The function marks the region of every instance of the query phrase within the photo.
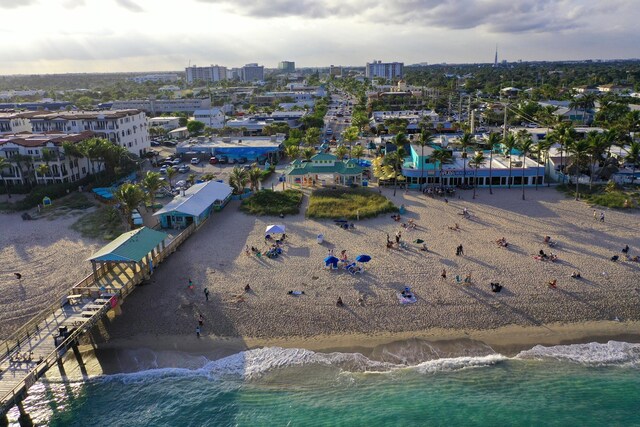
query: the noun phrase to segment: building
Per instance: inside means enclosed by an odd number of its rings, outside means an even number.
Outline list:
[[[242,76],[241,74],[242,81],[246,82],[263,81],[264,79],[264,67],[260,66],[256,63],[250,63],[242,67]]]
[[[630,93],[634,90],[631,86],[625,86],[613,84],[604,84],[606,85],[601,85],[597,86],[598,91],[602,93],[627,94]]]
[[[321,153],[313,156],[310,162],[304,162],[298,159],[294,160],[285,172],[285,181],[291,185],[313,186],[318,185],[324,186],[345,185],[362,185],[362,181],[364,169],[354,160],[343,161],[339,160],[335,155],[327,153]]]
[[[242,68],[231,68],[227,70],[227,79],[230,80],[242,80]]]
[[[31,123],[29,119],[32,116],[38,113],[32,112],[26,112],[8,111],[4,112],[0,111],[0,135],[5,134],[15,134],[23,132],[31,133],[32,131]]]
[[[148,122],[149,127],[159,127],[163,128],[167,132],[180,127],[180,117],[165,117],[159,116],[161,117],[154,117],[149,119]]]
[[[331,76],[338,77],[342,77],[342,66],[338,66],[330,65],[329,71],[329,75]]]
[[[373,111],[370,122],[370,126],[378,131],[381,127],[386,128],[384,124],[386,120],[393,119],[402,119],[407,121],[407,126],[404,133],[411,134],[419,133],[422,131],[422,127],[425,126],[431,129],[436,129],[440,123],[442,128],[447,128],[450,123],[448,122],[441,122],[439,115],[434,110],[404,110],[400,111]]]
[[[205,110],[196,110],[194,113],[194,120],[199,121],[205,124],[205,126],[218,129],[225,127],[225,113],[221,109],[217,108],[212,108]]]
[[[403,72],[404,64],[399,62],[384,63],[375,60],[371,63],[367,63],[365,70],[365,77],[369,79],[379,78],[383,78],[387,80],[399,79],[403,78]]]
[[[257,114],[227,121],[226,126],[233,129],[240,129],[244,128],[245,131],[253,134],[262,133],[265,126],[277,123],[282,123],[286,124],[291,128],[297,128],[301,126],[301,119],[306,115],[306,111],[275,111],[270,114]]]
[[[158,217],[162,228],[175,228],[180,229],[185,228],[193,224],[199,225],[205,221],[210,215],[212,211],[219,211],[230,201],[233,189],[228,185],[214,180],[193,185],[162,208],[152,215]]]
[[[192,84],[197,81],[210,82],[216,82],[227,79],[227,68],[223,66],[216,65],[212,65],[204,67],[199,67],[195,65],[190,67],[185,68],[186,80],[188,84]]]
[[[79,158],[67,155],[64,151],[63,142],[67,141],[76,144],[80,143],[95,136],[95,132],[85,131],[77,134],[52,133],[48,134],[24,134],[0,136],[0,158],[5,158],[9,160],[11,166],[0,171],[2,177],[8,185],[24,185],[28,182],[35,182],[41,184],[75,182],[85,177],[91,173],[95,173],[104,169],[102,163],[94,161],[93,166],[87,157]],[[12,158],[17,155],[30,157],[32,161],[30,165],[13,162]],[[47,163],[50,173],[42,175],[38,172],[39,166]],[[48,156],[44,158],[46,151]]]
[[[0,91],[0,99],[10,99],[16,97],[40,97],[44,96],[46,92],[43,90],[10,90],[6,91]]]
[[[292,73],[295,72],[295,62],[291,61],[280,61],[278,65],[278,69],[282,72],[288,73]]]
[[[178,81],[178,75],[174,73],[163,73],[159,74],[151,74],[132,77],[128,80],[138,83],[155,82],[153,83],[166,82],[174,82]]]
[[[315,98],[314,93],[298,91],[282,91],[280,92],[266,92],[262,94],[256,95],[251,98],[252,104],[259,106],[270,106],[276,101],[300,102],[307,101],[311,101]]]
[[[0,110],[9,109],[25,110],[36,111],[56,111],[66,109],[75,108],[71,102],[62,101],[58,102],[48,101],[41,101],[39,102],[5,103],[0,103]]]
[[[147,119],[145,113],[139,110],[124,110],[108,111],[84,111],[52,112],[33,114],[30,118],[33,133],[47,133],[51,132],[66,133],[78,133],[86,131],[93,131],[96,136],[104,138],[119,146],[126,148],[129,152],[142,157],[150,147]]]
[[[176,148],[176,153],[186,156],[191,156],[195,157],[196,154],[204,156],[227,156],[230,162],[234,162],[243,158],[250,162],[256,162],[262,165],[265,161],[276,162],[283,155],[285,134],[278,134],[276,135],[258,137],[252,136],[246,137],[220,137],[210,138],[200,137],[182,142]]]
[[[154,99],[138,100],[112,101],[111,110],[134,109],[141,110],[153,115],[165,113],[183,112],[192,115],[194,111],[202,109],[207,109],[211,108],[211,101],[209,97],[204,98],[192,98],[170,99]],[[101,107],[103,103],[98,106]]]

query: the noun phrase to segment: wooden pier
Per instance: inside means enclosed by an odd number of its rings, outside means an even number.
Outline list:
[[[0,344],[0,427],[8,425],[7,412],[14,406],[18,406],[20,413],[20,426],[29,426],[33,425],[22,404],[30,387],[43,376],[52,366],[58,366],[63,377],[62,358],[69,349],[73,350],[83,371],[84,365],[77,347],[79,338],[93,327],[111,310],[117,307],[136,286],[150,277],[156,267],[178,248],[197,228],[193,224],[169,241],[165,240],[138,260],[99,262],[100,266],[92,260],[94,271],[71,288],[68,293],[29,321]]]

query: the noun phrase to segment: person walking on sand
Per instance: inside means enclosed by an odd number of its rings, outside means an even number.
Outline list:
[[[198,321],[198,323],[199,327],[203,327],[204,318],[202,314],[199,314]]]
[[[446,280],[447,276],[447,273],[445,268],[444,267],[441,274],[441,278]]]
[[[193,283],[190,277],[188,280],[188,288],[189,290],[193,290]]]
[[[605,222],[605,216],[604,212],[601,212],[600,215],[600,222]]]
[[[197,338],[200,338],[201,334],[201,330],[200,326],[197,326],[196,329],[196,334]]]
[[[209,292],[208,288],[205,287],[204,289],[204,293],[206,301],[210,300],[209,299]]]
[[[597,212],[594,208],[593,213],[593,217],[596,222],[598,218],[597,216]]]
[[[554,279],[548,282],[548,286],[551,288],[557,288],[557,279]]]

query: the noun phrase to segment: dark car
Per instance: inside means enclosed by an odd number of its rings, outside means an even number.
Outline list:
[[[218,158],[220,164],[225,164],[229,163],[229,159],[228,156],[220,156],[219,159]]]
[[[214,165],[219,163],[219,159],[216,157],[214,156],[209,159],[209,164],[210,164]]]
[[[243,164],[247,163],[248,159],[247,158],[243,156],[238,159],[238,163]]]

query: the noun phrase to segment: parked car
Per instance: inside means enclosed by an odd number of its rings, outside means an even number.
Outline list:
[[[175,158],[175,159],[171,161],[172,165],[178,165],[182,163],[180,162],[182,162],[180,158]]]
[[[167,173],[168,166],[165,165],[161,167],[159,171],[161,175],[166,175]]]
[[[185,173],[190,171],[190,166],[185,164],[186,165],[183,165],[178,168],[178,172],[181,173]]]
[[[248,171],[252,169],[252,166],[250,165],[246,165],[246,164],[242,166],[242,169],[246,171]]]
[[[228,156],[223,156],[225,155],[221,156],[220,155],[219,160],[218,158],[220,164],[225,164],[229,163],[229,159]]]
[[[198,165],[200,163],[200,159],[196,157],[193,158],[192,157],[190,163],[193,165]]]
[[[159,146],[161,145],[160,142],[153,140],[152,140],[150,144],[152,146]]]
[[[243,156],[238,159],[238,163],[243,164],[247,163],[248,160],[247,157],[246,157]]]
[[[186,188],[187,184],[186,185],[186,181],[182,180],[180,180],[176,182],[175,187],[178,188]]]
[[[214,165],[219,163],[219,159],[215,156],[214,156],[209,159],[209,164]]]

